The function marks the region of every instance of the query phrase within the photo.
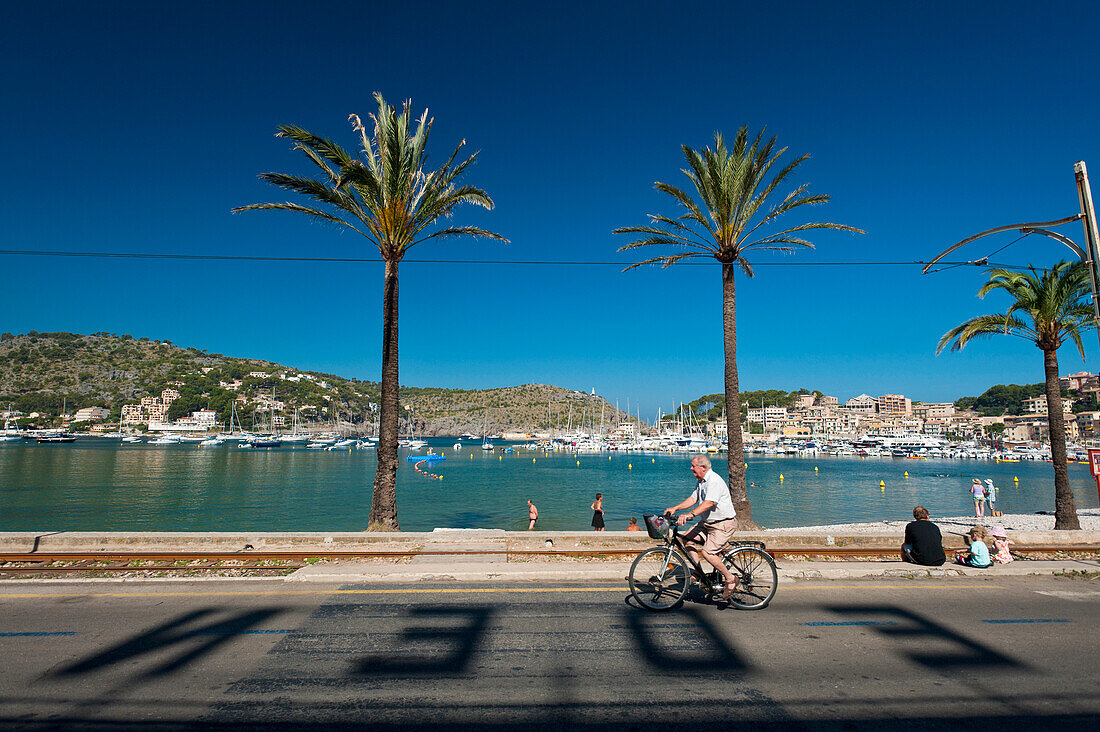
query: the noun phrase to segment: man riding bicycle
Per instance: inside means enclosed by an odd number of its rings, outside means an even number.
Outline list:
[[[664,513],[671,516],[677,511],[691,508],[676,519],[677,526],[683,526],[689,519],[702,518],[700,522],[681,536],[692,559],[697,563],[700,555],[724,577],[724,587],[721,597],[722,601],[728,601],[736,585],[737,581],[717,554],[737,529],[736,513],[726,482],[711,470],[711,460],[705,455],[698,455],[691,460],[691,471],[697,480],[697,487],[691,496],[675,506],[665,509]]]

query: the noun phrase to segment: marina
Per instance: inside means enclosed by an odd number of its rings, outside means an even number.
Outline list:
[[[198,443],[124,443],[119,439],[82,437],[71,443],[40,444],[30,439],[0,443],[0,498],[6,506],[0,524],[2,531],[357,531],[366,529],[377,456],[366,439],[337,449],[338,442],[240,449],[245,442],[228,439],[209,446]],[[540,530],[587,530],[593,494],[603,492],[608,529],[625,529],[628,519],[677,503],[694,487],[688,468],[692,453],[607,450],[596,452],[538,449],[536,443],[495,441],[493,449],[481,450],[482,439],[426,438],[427,448],[443,459],[430,462],[436,481],[415,467],[428,459],[427,453],[401,449],[397,501],[401,528],[412,531],[452,528],[526,529],[527,498],[538,505]],[[899,457],[879,447],[874,455],[750,452],[745,456],[754,520],[770,528],[865,521],[906,520],[915,504],[925,504],[935,516],[967,515],[973,506],[967,489],[972,477],[991,478],[1001,490],[997,507],[1010,514],[1053,510],[1053,466],[1036,457],[998,458],[991,452],[982,459],[959,457]],[[1070,463],[1069,474],[1079,509],[1098,506],[1096,485],[1085,464]],[[725,455],[713,456],[715,471],[725,477]]]

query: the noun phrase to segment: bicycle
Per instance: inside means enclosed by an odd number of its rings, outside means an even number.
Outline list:
[[[713,568],[708,572],[688,553],[675,523],[662,516],[644,514],[644,518],[650,537],[664,541],[664,546],[651,547],[638,554],[631,567],[628,579],[632,595],[640,605],[651,611],[667,611],[680,606],[687,595],[692,581],[696,581],[711,600],[718,600],[724,588],[722,575]],[[736,608],[746,610],[758,610],[767,607],[775,595],[777,587],[777,571],[774,559],[761,541],[731,542],[718,553],[726,567],[738,582],[728,601]]]

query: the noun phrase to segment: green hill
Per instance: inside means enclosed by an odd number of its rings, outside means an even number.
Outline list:
[[[381,389],[379,383],[300,369],[258,359],[228,356],[168,342],[100,332],[90,335],[30,332],[22,335],[0,334],[0,408],[12,407],[25,414],[40,412],[39,425],[55,424],[63,409],[68,413],[84,407],[101,406],[111,410],[110,421],[118,422],[122,405],[138,402],[142,397],[159,395],[166,387],[178,390],[181,396],[172,403],[168,416],[172,420],[203,407],[215,410],[222,425],[227,422],[234,399],[243,423],[248,428],[253,412],[273,393],[284,406],[282,412],[288,423],[297,407],[303,422],[330,426],[336,418],[363,432],[372,432]],[[548,406],[556,427],[598,424],[602,413],[605,424],[628,418],[602,398],[554,386],[525,385],[481,390],[402,387],[400,397],[403,408],[410,407],[417,431],[426,435],[486,434],[503,431],[531,432],[547,430]],[[407,429],[409,413],[402,411],[403,429]]]

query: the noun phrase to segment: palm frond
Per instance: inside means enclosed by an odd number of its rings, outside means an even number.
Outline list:
[[[942,336],[937,346],[936,355],[940,354],[950,343],[952,352],[960,350],[968,344],[974,338],[998,335],[1025,334],[1033,332],[1025,322],[1012,316],[1001,314],[990,314],[977,316],[953,328]]]
[[[475,226],[460,226],[458,227],[450,227],[433,232],[426,236],[412,242],[408,247],[436,238],[446,238],[460,236],[471,236],[475,238],[487,238],[497,240],[507,244],[511,241],[497,233],[488,231]]]
[[[363,234],[356,226],[341,218],[324,211],[288,202],[283,203],[264,203],[247,205],[230,209],[233,214],[253,210],[281,210],[301,213],[311,218],[326,222],[344,226]]]
[[[704,249],[721,261],[740,262],[743,272],[752,273],[752,267],[743,256],[747,251],[763,249],[790,251],[790,247],[774,246],[784,244],[812,248],[812,243],[793,234],[816,229],[835,229],[864,234],[861,229],[836,223],[808,223],[750,240],[763,227],[770,227],[780,217],[800,207],[828,202],[829,195],[808,194],[806,184],[798,185],[764,216],[758,216],[764,204],[809,156],[803,155],[784,164],[781,160],[787,149],[777,149],[776,137],[765,139],[762,129],[751,139],[747,127],[740,127],[730,148],[720,133],[715,133],[713,146],[695,150],[686,145],[681,146],[686,165],[681,172],[691,181],[694,195],[674,185],[658,181],[654,187],[672,197],[683,210],[680,216],[652,215],[650,226],[619,227],[613,231],[617,234],[641,234],[643,238],[617,250],[658,245]]]

